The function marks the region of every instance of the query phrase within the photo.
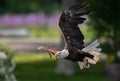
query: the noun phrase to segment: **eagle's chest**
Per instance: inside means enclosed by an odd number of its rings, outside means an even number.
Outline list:
[[[75,62],[79,61],[83,61],[84,57],[84,55],[79,52],[73,50],[69,50],[69,54],[65,59],[71,60],[71,61]]]

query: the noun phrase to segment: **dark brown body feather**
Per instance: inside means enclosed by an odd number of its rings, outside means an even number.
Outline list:
[[[94,58],[94,56],[90,54],[87,52],[86,52],[79,50],[78,49],[73,47],[74,48],[72,48],[68,50],[70,54],[69,55],[69,56],[64,59],[66,59],[70,60],[74,62],[81,61],[81,62],[84,61],[85,56],[86,57],[88,57],[92,59]]]
[[[80,16],[82,16],[89,13],[90,12],[84,12],[82,13],[78,11],[79,9],[84,7],[88,5],[85,3],[81,4],[79,3],[77,4],[76,4],[69,8],[68,10],[64,11],[63,12],[60,18],[59,22],[59,26],[63,33],[64,38],[66,43],[65,45],[65,49],[68,49],[69,53],[70,53],[68,57],[65,58],[73,61],[83,61],[84,57],[94,58],[93,57],[93,55],[90,55],[90,54],[86,52],[80,51],[83,47],[84,49],[84,41],[83,43],[84,37],[78,26],[78,24],[81,24],[87,19]]]
[[[91,13],[89,12],[79,12],[79,8],[80,9],[87,6],[87,3],[83,3],[83,4],[78,3],[72,6],[67,10],[63,11],[59,20],[59,26],[63,34],[65,42],[65,46],[64,49],[67,49],[69,52],[69,56],[64,59],[67,59],[75,62],[76,61],[83,61],[84,59],[84,57],[88,57],[93,59],[93,55],[90,54],[86,52],[80,50],[83,48],[84,48],[84,41],[83,43],[84,37],[78,26],[78,24],[81,24],[87,19],[80,16],[82,16]],[[44,50],[46,50],[53,53],[53,54],[58,52],[59,51],[61,50],[55,50],[57,49],[46,47],[41,48]]]

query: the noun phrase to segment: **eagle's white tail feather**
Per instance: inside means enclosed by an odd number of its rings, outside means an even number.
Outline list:
[[[85,50],[90,48],[98,43],[98,40],[95,40],[95,41],[90,44],[91,45],[86,46],[83,50]]]
[[[92,46],[86,49],[90,50],[93,49],[95,49],[98,45],[99,47],[99,43],[97,43]]]
[[[98,43],[97,41],[96,43],[88,45],[87,48],[88,49],[92,49],[100,45],[99,41]]]
[[[91,51],[99,52],[103,49],[99,48],[93,48],[95,49],[91,49]]]
[[[82,51],[89,52],[89,51],[93,51],[100,52],[101,50],[101,48],[97,48],[100,44],[98,40],[95,40],[94,42],[82,49]]]
[[[83,62],[78,62],[79,66],[81,69],[85,68],[89,68],[90,67],[89,63],[94,64],[96,64],[99,60],[100,51],[103,50],[101,48],[97,48],[100,44],[98,40],[96,40],[89,45],[82,49],[82,51],[88,52],[90,54],[94,56],[94,58],[93,59],[86,57],[85,57]]]
[[[99,57],[98,56],[102,53],[94,51],[93,51],[88,52],[92,55]]]

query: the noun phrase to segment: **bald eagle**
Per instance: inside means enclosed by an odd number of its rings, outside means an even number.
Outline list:
[[[61,50],[61,49],[54,48],[49,46],[41,46],[37,49],[48,51],[51,54],[55,55],[56,57],[65,59],[69,60],[73,62],[77,62],[78,63],[80,68],[82,69],[84,68],[88,68],[90,67],[90,63],[92,64],[96,64],[99,60],[99,56],[101,49],[102,48],[97,48],[99,45],[100,44],[98,40],[96,40],[89,45],[85,47],[84,44],[83,39],[84,41],[84,37],[78,26],[78,24],[81,24],[87,19],[81,16],[86,15],[90,13],[91,12],[82,12],[80,11],[81,9],[86,7],[88,5],[85,1],[84,3],[77,3],[72,6],[66,10],[63,11],[60,17],[59,22],[59,26],[63,34],[64,39],[65,43],[64,49]]]

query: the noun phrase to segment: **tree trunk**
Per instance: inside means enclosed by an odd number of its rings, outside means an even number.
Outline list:
[[[74,67],[74,63],[68,60],[62,59],[58,59],[57,66],[55,72],[58,74],[60,74],[68,76],[74,75],[75,72]],[[62,0],[63,8],[63,10],[65,10],[76,2],[76,0]],[[63,37],[61,37],[61,41],[60,46],[63,50],[64,47],[64,41]]]

